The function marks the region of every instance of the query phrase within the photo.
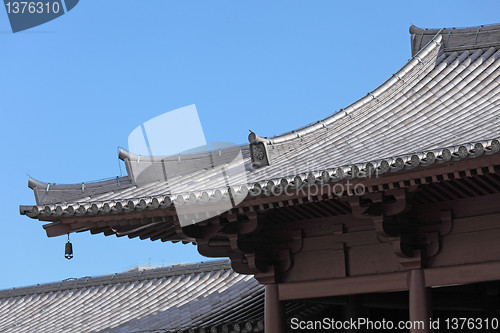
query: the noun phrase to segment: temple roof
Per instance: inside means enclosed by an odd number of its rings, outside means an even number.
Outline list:
[[[251,146],[240,146],[241,161],[231,164],[229,160],[237,148],[221,150],[216,153],[154,158],[150,161],[140,160],[140,156],[123,151],[119,155],[127,164],[128,176],[89,184],[59,185],[44,183],[30,179],[29,186],[34,190],[37,205],[21,206],[20,212],[34,218],[54,220],[74,215],[86,216],[168,208],[174,203],[187,205],[228,200],[232,197],[249,198],[270,192],[277,187],[298,187],[370,176],[375,172],[378,176],[386,174],[497,153],[500,149],[500,24],[475,28],[424,30],[411,26],[413,57],[384,83],[354,103],[318,122],[272,138],[262,138],[252,132],[249,137]],[[254,166],[250,147],[256,143],[264,145],[270,165],[258,168]],[[219,162],[208,168],[189,173],[179,167],[180,160],[198,163],[219,158]],[[137,184],[138,176],[130,165],[134,164],[151,163],[149,183]],[[229,191],[221,175],[223,167],[227,170],[242,168],[245,172],[235,173]],[[165,167],[175,171],[168,183],[159,176]],[[177,189],[175,193],[171,191],[172,185]]]
[[[247,325],[254,328],[253,332],[262,331],[264,288],[251,276],[238,274],[231,270],[228,259],[190,264],[181,264],[154,269],[130,271],[124,273],[94,277],[85,277],[77,279],[67,279],[59,282],[0,291],[0,331],[5,332],[178,332],[186,332],[190,329],[205,328],[207,333],[213,327],[240,325],[244,332]],[[287,314],[301,317],[302,312],[310,314],[322,309],[321,306],[306,306],[298,304],[290,304],[287,308]]]

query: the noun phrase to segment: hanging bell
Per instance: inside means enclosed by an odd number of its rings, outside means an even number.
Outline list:
[[[72,243],[71,243],[68,238],[68,242],[65,245],[65,258],[69,260],[73,258],[73,254]]]

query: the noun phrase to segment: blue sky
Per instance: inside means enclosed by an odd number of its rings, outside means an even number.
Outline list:
[[[1,193],[0,289],[117,272],[134,265],[148,263],[167,264],[204,260],[191,245],[174,244],[83,233],[70,235],[76,255],[70,262],[63,257],[66,237],[47,238],[40,221],[19,215],[18,205],[35,203],[32,191],[27,187],[28,175],[45,182],[80,183],[120,175],[117,146],[126,147],[129,133],[143,122],[166,112],[195,103],[207,141],[246,142],[249,128],[262,136],[272,136],[324,118],[367,94],[395,72],[411,57],[409,27],[412,23],[422,28],[460,27],[499,23],[500,1],[484,1],[475,6],[469,1],[357,1],[270,1],[208,0],[92,1],[82,0],[71,12],[51,22],[24,32],[12,34],[5,11],[0,9],[0,109],[3,126],[0,136],[2,163]]]

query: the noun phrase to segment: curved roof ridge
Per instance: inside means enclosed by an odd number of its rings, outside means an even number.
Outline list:
[[[207,156],[211,153],[219,152],[220,151],[222,152],[237,148],[239,149],[243,149],[247,147],[247,143],[241,144],[235,144],[227,142],[222,143],[227,143],[233,145],[229,147],[221,148],[207,149],[207,151],[199,152],[183,153],[171,155],[156,155],[150,156],[144,155],[140,155],[130,152],[120,146],[118,158],[122,160],[126,159],[135,160],[139,157],[144,158],[150,159],[153,161],[158,162],[164,160],[177,160],[179,156],[184,157],[191,157],[191,158]]]
[[[438,33],[428,41],[424,48],[414,55],[406,64],[383,83],[363,97],[346,107],[324,119],[317,122],[283,134],[272,138],[265,138],[268,144],[277,144],[292,140],[314,132],[318,130],[334,124],[339,120],[358,110],[375,99],[376,100],[385,93],[391,91],[391,89],[401,81],[405,84],[405,76],[413,70],[418,65],[432,60],[430,59],[424,59],[437,47],[441,45],[442,36]],[[249,141],[253,143],[254,137],[252,132],[249,136]]]
[[[111,191],[119,191],[136,186],[134,172],[128,164],[129,161],[139,161],[141,156],[129,152],[121,148],[117,157],[125,162],[127,174],[123,176],[112,177],[94,181],[65,184],[60,184],[42,181],[29,177],[28,182],[28,187],[34,191],[37,205],[48,201],[54,204],[88,199],[91,197],[95,198]],[[172,156],[142,156],[142,160],[154,163],[170,163],[180,161],[192,161],[196,163],[195,169],[199,169],[199,165],[200,161],[204,161],[208,167],[209,163],[214,168],[219,168],[223,165],[216,165],[212,154],[218,154],[218,163],[227,162],[234,156],[235,151],[241,152],[242,156],[246,157],[249,153],[248,145],[238,145],[234,144],[234,146],[214,150],[207,152],[191,154],[183,154]],[[150,185],[155,185],[158,181],[153,179]],[[174,177],[178,175],[174,173],[170,176]],[[246,168],[246,161],[244,166]]]
[[[88,182],[74,183],[66,184],[48,183],[37,180],[29,176],[28,183],[28,187],[31,189],[41,189],[46,190],[47,188],[51,190],[82,190],[82,183],[85,188],[94,188],[101,187],[104,185],[110,184],[114,185],[118,182],[122,182],[126,183],[129,178],[128,176],[117,176]]]
[[[288,177],[278,176],[263,178],[248,184],[247,190],[243,195],[258,196],[262,194],[273,195],[272,189],[276,186],[285,187],[292,184],[298,188],[311,185],[317,182],[321,184],[340,181],[344,179],[365,178],[374,173],[378,175],[412,169],[420,166],[425,167],[450,161],[458,161],[468,158],[474,158],[484,155],[491,155],[500,151],[500,138],[468,140],[464,143],[449,145],[439,148],[431,148],[400,154],[390,157],[377,160],[367,161],[341,166],[332,165],[313,172],[297,173]],[[75,203],[71,203],[61,206],[55,204],[20,206],[20,214],[35,218],[43,216],[75,215],[78,211],[80,215],[95,215],[99,213],[111,214],[113,208],[117,212],[122,212],[125,208],[129,211],[149,209],[168,208],[177,200],[179,195],[174,194],[164,196],[151,193],[151,200],[137,198],[111,198],[106,201],[90,201],[84,204],[84,212],[80,211],[81,207],[74,207]],[[189,204],[199,203],[204,204],[202,200],[194,196],[193,202],[189,202]],[[193,192],[189,192],[184,200],[189,201]],[[224,196],[219,196],[215,201],[224,200]],[[87,209],[91,206],[95,206],[95,210]],[[107,203],[109,209],[103,209]],[[53,224],[61,223],[57,221]]]
[[[491,24],[487,24],[475,26],[465,27],[438,28],[420,28],[412,24],[409,29],[410,34],[419,34],[424,33],[424,35],[435,35],[438,31],[442,30],[440,33],[445,34],[452,30],[458,33],[476,32],[478,28],[484,28],[484,30],[500,30],[500,23],[495,23]]]
[[[110,191],[122,190],[133,187],[134,185],[132,178],[128,175],[126,176],[112,178],[105,180],[90,182],[86,182],[71,184],[67,184],[45,183],[29,177],[28,182],[28,187],[33,190],[37,204],[41,204],[48,201],[55,204],[73,200],[80,200],[101,195]]]
[[[436,34],[440,34],[443,38],[443,44],[445,52],[452,52],[458,50],[469,50],[483,48],[489,46],[500,46],[500,24],[483,25],[470,27],[458,28],[426,29],[419,28],[413,25],[408,29],[411,35],[411,43],[412,55],[420,51],[423,45],[428,42],[431,37]]]

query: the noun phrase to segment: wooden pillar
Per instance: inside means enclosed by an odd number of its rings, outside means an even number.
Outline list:
[[[283,302],[279,302],[279,293],[277,284],[266,284],[265,287],[265,332],[280,333],[285,333],[285,315],[284,306]]]
[[[352,320],[356,321],[360,318],[369,318],[369,316],[363,315],[362,299],[362,295],[350,295],[348,298],[348,305],[342,307],[342,314],[343,320],[348,322]],[[343,329],[342,332],[346,333],[363,332],[366,330],[362,329]]]
[[[425,280],[424,271],[421,269],[414,269],[409,272],[409,279],[408,283],[409,291],[409,318],[412,323],[423,322],[424,326],[419,329],[414,327],[410,330],[411,333],[422,332],[431,332],[429,323],[431,315],[429,292],[425,286]]]

